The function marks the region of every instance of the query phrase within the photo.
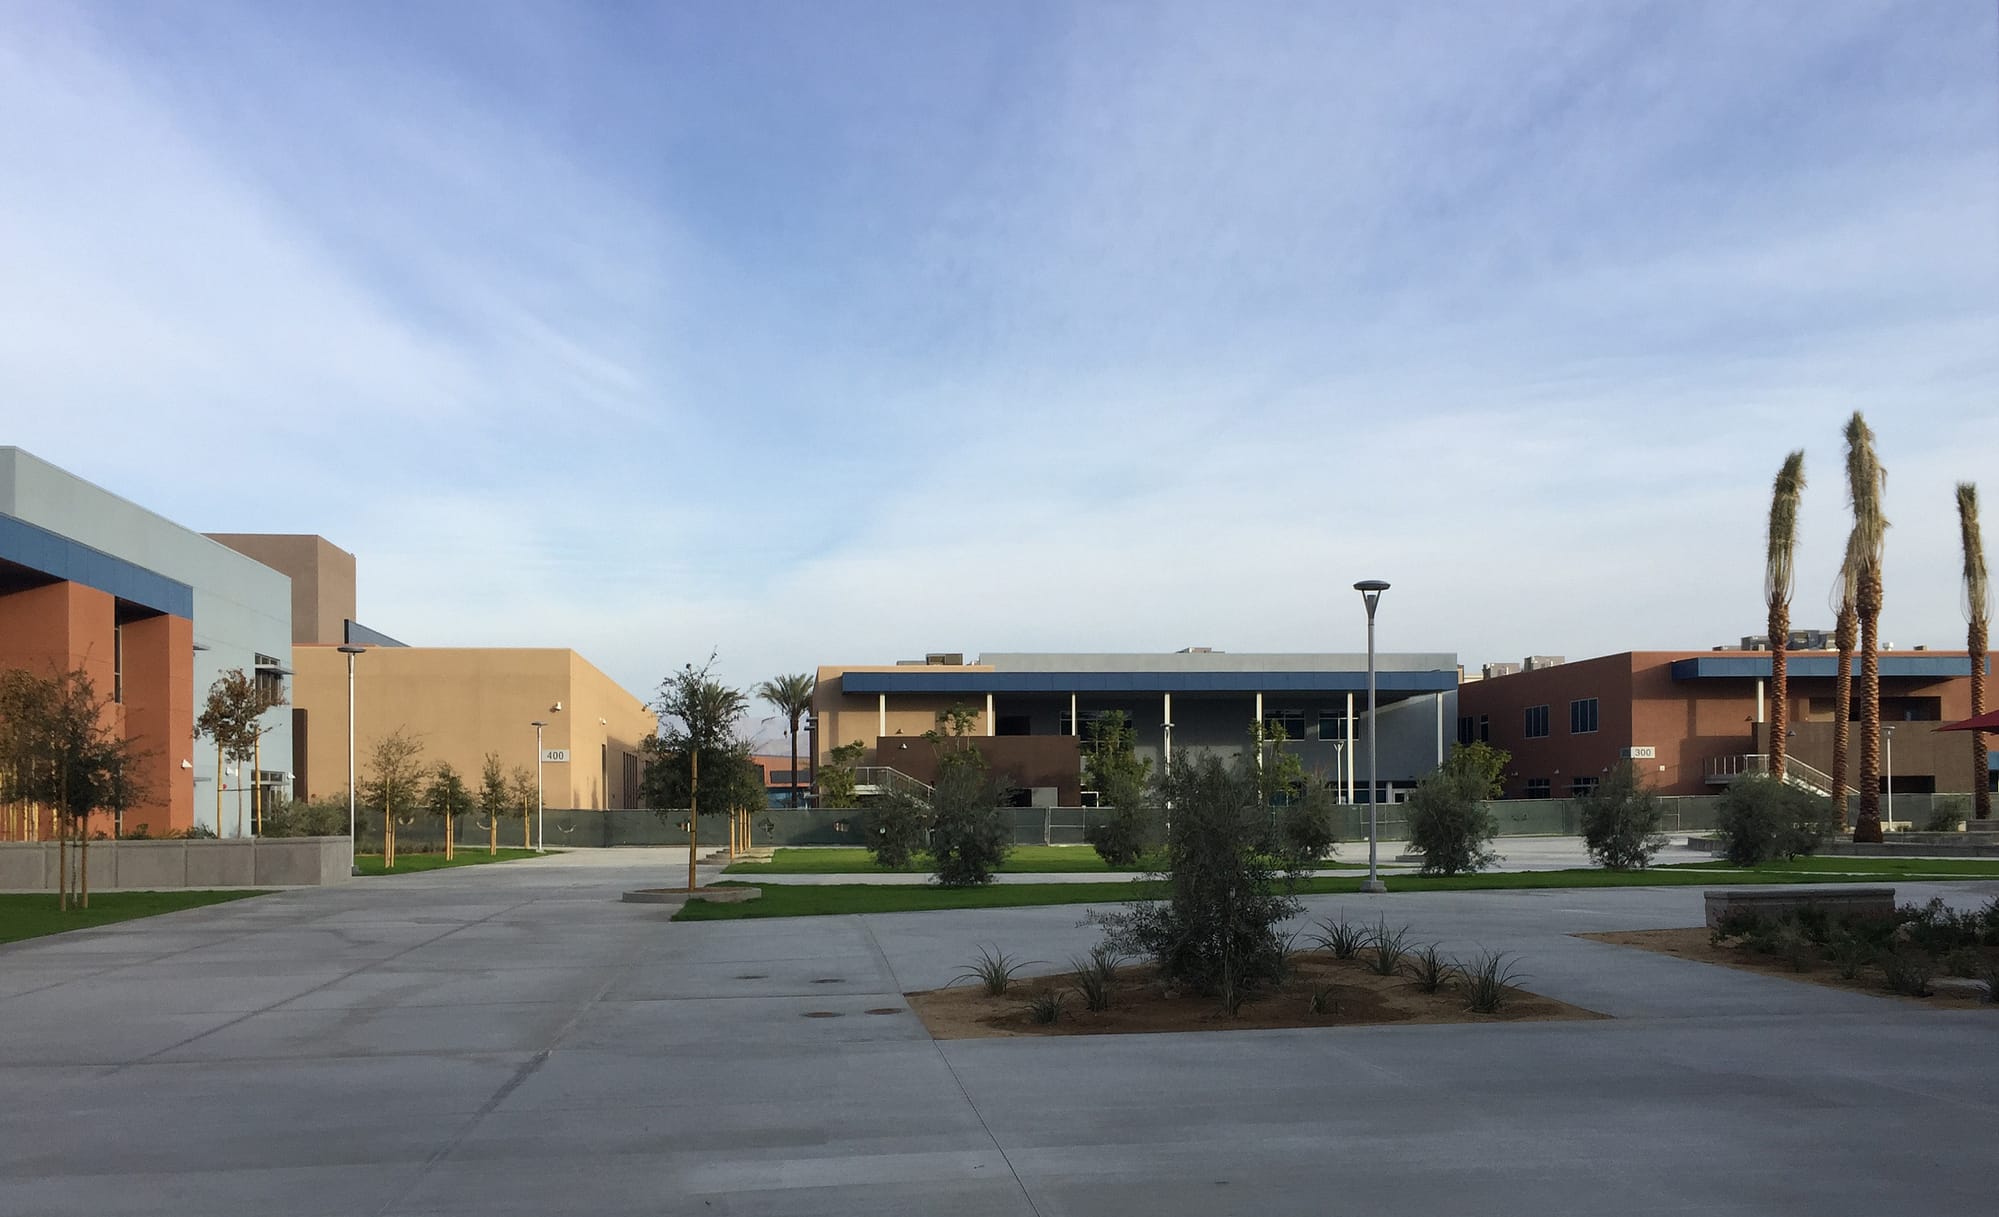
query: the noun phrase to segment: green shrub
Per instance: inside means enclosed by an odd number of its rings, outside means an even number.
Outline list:
[[[1830,800],[1766,775],[1747,775],[1732,783],[1717,805],[1716,832],[1728,860],[1738,866],[1750,867],[1813,853],[1830,835],[1832,828]]]
[[[1663,820],[1663,807],[1656,793],[1647,787],[1632,762],[1623,760],[1594,789],[1577,799],[1584,839],[1591,857],[1607,869],[1622,870],[1645,868],[1667,841],[1660,831]]]
[[[1962,831],[1966,822],[1967,802],[1960,796],[1934,797],[1928,816],[1921,825],[1921,831],[1940,833]]]
[[[1330,952],[1337,960],[1348,960],[1355,958],[1359,951],[1367,946],[1369,941],[1369,931],[1364,927],[1347,921],[1343,917],[1322,919],[1319,923],[1319,932],[1312,936],[1312,940],[1319,947]]]
[[[1017,973],[1032,961],[1022,961],[1003,952],[995,946],[980,948],[978,958],[959,973],[952,983],[969,980],[978,984],[988,996],[998,996],[1004,994],[1016,977]]]
[[[908,867],[927,845],[931,817],[929,809],[916,798],[901,792],[893,792],[883,797],[867,814],[865,822],[865,845],[877,864],[885,869],[898,870]]]
[[[1156,959],[1164,979],[1222,998],[1226,1009],[1282,974],[1285,941],[1276,928],[1301,910],[1292,893],[1302,872],[1280,869],[1274,859],[1270,818],[1261,802],[1252,763],[1239,756],[1231,766],[1205,755],[1177,758],[1165,776],[1159,795],[1174,808],[1166,855],[1169,898],[1113,912],[1092,912],[1089,920],[1104,927],[1107,944],[1117,952]]]
[[[1448,875],[1477,872],[1492,867],[1500,858],[1489,846],[1497,833],[1497,824],[1483,803],[1485,784],[1481,774],[1453,770],[1446,765],[1422,779],[1407,801],[1406,816],[1411,846],[1423,853],[1422,873]]]
[[[1987,1004],[1999,1003],[1999,963],[1989,964],[1982,977],[1983,986],[1982,999]]]
[[[1774,954],[1784,959],[1795,972],[1807,972],[1819,954],[1819,948],[1796,920],[1788,920],[1779,924],[1771,937],[1769,953]]]
[[[128,840],[142,841],[152,839],[152,833],[149,825],[141,823],[132,826],[123,831],[122,838]]]
[[[290,800],[265,809],[261,836],[275,838],[321,836],[346,837],[349,832],[349,810],[344,798],[339,801],[325,800]]]
[[[1951,951],[1942,958],[1941,962],[1944,969],[1950,976],[1961,978],[1977,978],[1989,966],[1985,954],[1975,947],[1965,946]]]
[[[1935,971],[1934,960],[1924,951],[1902,947],[1884,954],[1880,961],[1887,987],[1895,993],[1919,997],[1931,996],[1931,984]]]
[[[1748,908],[1732,907],[1724,910],[1710,931],[1710,942],[1717,945],[1730,938],[1746,938],[1767,931],[1767,917]]]
[[[1842,927],[1838,927],[1833,932],[1827,947],[1829,956],[1838,974],[1842,979],[1851,980],[1857,979],[1866,965],[1872,962],[1879,953],[1879,948]]]
[[[1033,1023],[1045,1025],[1057,1022],[1064,1012],[1066,993],[1061,990],[1051,990],[1031,997],[1026,1006],[1030,1019]]]
[[[1934,897],[1923,906],[1905,905],[1896,910],[1893,937],[1894,942],[1907,944],[1930,955],[1943,956],[1961,948],[1976,947],[1987,937],[1988,923],[1984,912],[1955,912],[1941,897]]]
[[[1120,957],[1106,945],[1100,944],[1086,956],[1072,956],[1070,962],[1076,976],[1076,988],[1089,1011],[1101,1011],[1109,1008],[1115,995]]]
[[[1337,997],[1337,984],[1327,984],[1313,988],[1307,999],[1307,1013],[1316,1016],[1337,1016],[1342,1009]]]
[[[1521,978],[1504,953],[1482,952],[1470,965],[1457,965],[1469,1009],[1479,1013],[1498,1013],[1515,989],[1515,982]]]
[[[1287,859],[1294,859],[1300,866],[1310,866],[1336,853],[1337,837],[1335,812],[1332,796],[1322,784],[1314,784],[1305,796],[1276,810],[1279,849]]]

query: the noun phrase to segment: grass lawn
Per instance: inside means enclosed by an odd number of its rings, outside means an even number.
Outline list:
[[[55,893],[0,894],[0,944],[36,937],[215,904],[268,893],[245,890],[219,891],[189,890],[185,891],[142,891],[92,892],[89,908],[59,912]]]
[[[384,870],[382,856],[366,854],[356,856],[355,862],[362,876],[392,875],[498,862],[506,862],[539,856],[534,850],[515,848],[501,848],[496,855],[489,855],[484,847],[458,849],[451,859],[447,860],[441,852],[399,854],[394,870]]]
[[[929,861],[919,861],[896,872],[877,866],[865,849],[857,847],[823,847],[819,848],[779,848],[770,862],[737,862],[724,872],[730,875],[787,874],[831,874],[930,873]],[[1030,845],[1013,847],[1000,873],[1144,873],[1153,868],[1143,863],[1129,867],[1110,868],[1089,846],[1060,846]],[[1327,869],[1364,869],[1364,863],[1334,861],[1320,864]]]
[[[1100,883],[990,885],[971,889],[860,884],[822,885],[763,885],[761,899],[737,904],[688,903],[673,920],[690,921],[1093,903],[1098,904],[1153,898],[1163,892],[1163,885],[1140,880]],[[1886,872],[1844,873],[1771,867],[1744,870],[1702,864],[1623,872],[1589,868],[1450,876],[1385,875],[1392,891],[1470,891],[1569,888],[1700,886],[1878,881]],[[1320,876],[1300,885],[1300,895],[1359,893],[1362,876]],[[1924,874],[1923,878],[1973,878],[1982,874]],[[1868,861],[1863,859],[1826,859],[1830,861]]]
[[[1999,858],[1945,858],[1812,856],[1764,864],[1757,872],[1824,876],[1838,873],[1893,878],[1943,879],[1954,878],[1999,878]],[[1705,862],[1673,864],[1669,869],[1698,870],[1733,869],[1725,859]]]

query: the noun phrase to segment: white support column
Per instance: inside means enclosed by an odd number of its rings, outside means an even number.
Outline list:
[[[1172,757],[1172,726],[1171,693],[1163,693],[1163,736],[1162,743],[1163,767],[1170,768]]]
[[[1442,694],[1438,693],[1436,697],[1436,763],[1440,766],[1445,762],[1445,747],[1443,701]]]
[[[1078,718],[1078,701],[1077,696],[1073,691],[1070,698],[1070,704],[1072,736],[1080,737],[1080,724]]]
[[[1264,719],[1264,712],[1263,693],[1259,690],[1255,695],[1255,699],[1252,726],[1257,727],[1261,725]]]
[[[989,737],[995,735],[994,706],[994,697],[992,693],[987,693],[986,698],[985,718],[986,726],[985,734]]]
[[[878,736],[886,736],[886,694],[882,693],[878,695]]]
[[[1355,713],[1354,696],[1351,691],[1347,694],[1346,717],[1348,754],[1346,802],[1349,806],[1355,802],[1355,790],[1354,773],[1358,766],[1357,737],[1355,727]]]
[[[1767,722],[1766,711],[1766,704],[1765,681],[1759,678],[1756,682],[1756,723],[1762,724]]]

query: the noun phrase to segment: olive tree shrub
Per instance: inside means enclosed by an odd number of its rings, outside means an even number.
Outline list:
[[[1490,846],[1498,827],[1484,803],[1499,793],[1499,777],[1510,754],[1486,744],[1455,745],[1445,763],[1421,780],[1408,799],[1406,810],[1411,845],[1423,854],[1422,873],[1452,875],[1487,870],[1501,858]]]
[[[1831,800],[1772,776],[1756,774],[1735,779],[1721,798],[1716,811],[1716,833],[1727,859],[1738,866],[1755,866],[1771,860],[1784,860],[1813,853],[1834,831]]]
[[[1646,785],[1634,765],[1628,760],[1617,765],[1594,789],[1576,799],[1584,839],[1591,857],[1608,870],[1644,869],[1667,841],[1660,831],[1664,810],[1656,793]]]

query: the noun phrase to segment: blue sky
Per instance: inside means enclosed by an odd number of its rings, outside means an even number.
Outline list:
[[[9,440],[196,528],[320,532],[360,556],[363,620],[416,642],[573,645],[636,690],[713,648],[731,678],[953,650],[1359,649],[1364,638],[1354,578],[1389,578],[1381,645],[1483,660],[1721,643],[1760,629],[1761,522],[1770,478],[1790,447],[1809,452],[1796,622],[1817,622],[1844,531],[1838,428],[1855,407],[1873,420],[1890,474],[1887,639],[1961,646],[1951,482],[1999,468],[1999,17],[1990,3],[1032,4],[81,4],[15,0],[0,25],[0,431]]]

